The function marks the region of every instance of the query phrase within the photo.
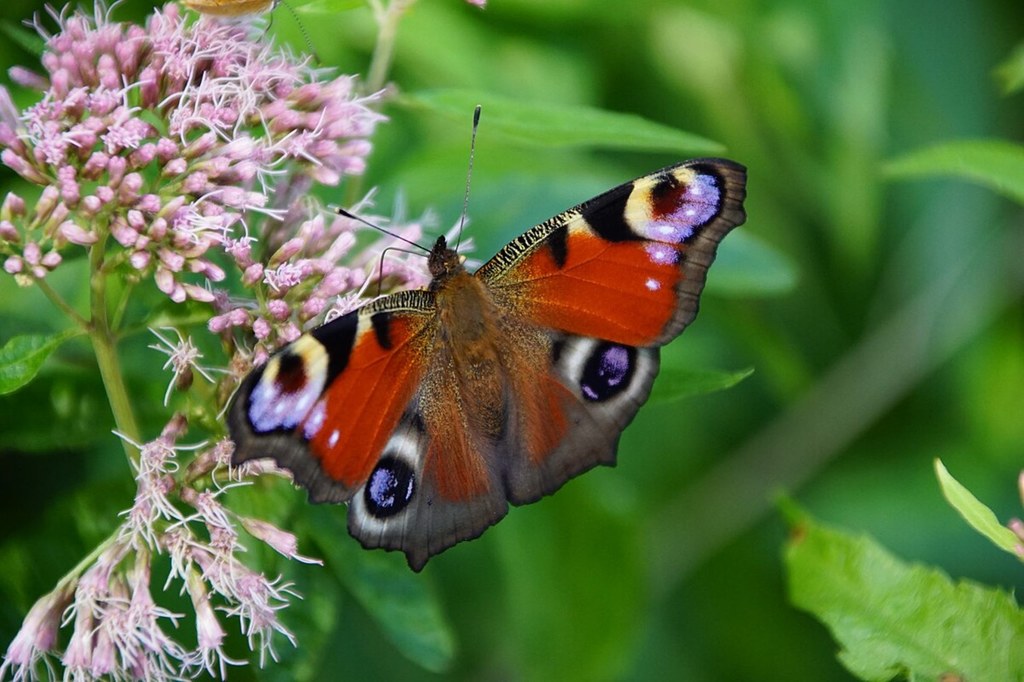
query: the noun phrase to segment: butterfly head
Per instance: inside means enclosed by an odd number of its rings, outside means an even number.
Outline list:
[[[428,261],[428,268],[432,278],[431,289],[436,289],[454,275],[465,271],[464,260],[454,249],[449,248],[445,237],[443,235],[438,237],[431,251]]]

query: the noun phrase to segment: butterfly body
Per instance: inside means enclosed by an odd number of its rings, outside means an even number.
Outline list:
[[[467,272],[459,255],[439,237],[428,260],[432,281],[428,289],[388,295],[305,335],[282,350],[243,381],[228,415],[236,445],[235,462],[271,456],[309,490],[311,501],[349,502],[349,530],[364,546],[403,550],[412,568],[420,570],[429,557],[460,541],[477,536],[507,513],[508,504],[527,504],[555,491],[570,478],[599,464],[614,464],[619,436],[648,396],[659,364],[659,347],[678,335],[695,316],[707,269],[724,234],[743,221],[744,169],[730,161],[711,159],[686,162],[630,182],[540,224],[511,242],[475,273]]]

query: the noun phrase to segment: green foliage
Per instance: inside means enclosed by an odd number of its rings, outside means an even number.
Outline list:
[[[782,295],[792,292],[797,285],[798,277],[796,267],[787,256],[755,237],[741,231],[729,235],[729,240],[720,250],[715,262],[715,271],[708,284],[708,289],[714,294],[738,297],[752,295],[761,297]]]
[[[384,635],[390,639],[399,652],[428,671],[441,672],[450,667],[455,651],[454,637],[434,591],[426,580],[409,570],[401,553],[364,552],[355,540],[348,536],[340,510],[317,506],[308,516],[309,532],[330,570],[375,621]]]
[[[1019,202],[1024,204],[1024,146],[1000,140],[974,140],[943,143],[906,155],[887,164],[886,169],[889,174],[899,178],[924,177],[950,175],[978,183]]]
[[[331,14],[348,11],[365,6],[363,0],[310,0],[310,1],[299,3],[294,3],[295,7],[295,11],[301,15],[308,15],[315,19],[319,19],[316,15]],[[321,21],[322,17],[318,17]]]
[[[730,388],[751,376],[754,372],[753,368],[732,372],[724,372],[702,369],[676,367],[663,365],[660,370],[657,389],[652,398],[655,402],[668,402]]]
[[[14,392],[29,383],[41,369],[46,359],[64,342],[77,334],[77,330],[70,330],[52,336],[37,335],[27,335],[10,338],[0,351],[0,395]]]
[[[810,612],[826,623],[842,647],[839,657],[843,664],[860,679],[882,682],[897,676],[918,679],[1013,680],[1024,678],[1024,616],[1011,594],[968,581],[955,582],[937,569],[902,562],[866,536],[853,536],[820,524],[790,502],[786,509],[792,533],[784,555],[789,575],[789,593],[795,605]]]
[[[9,21],[2,21],[0,24],[0,31],[5,35],[14,43],[20,47],[29,54],[38,55],[43,52],[44,43],[40,36],[26,27]]]
[[[570,482],[544,507],[513,509],[503,524],[510,526],[497,543],[500,570],[508,611],[503,624],[513,639],[502,646],[530,680],[575,680],[616,679],[628,668],[631,650],[635,647],[647,605],[643,555],[629,530],[634,515],[627,500],[614,499],[615,489],[607,490],[593,478]]]
[[[1020,538],[1004,525],[1000,524],[995,514],[950,474],[940,460],[935,459],[935,469],[943,494],[956,511],[976,530],[990,540],[998,547],[1020,559],[1019,549],[1022,543]]]
[[[996,70],[996,77],[999,80],[1005,94],[1012,94],[1024,89],[1024,41],[1016,46],[1011,54]]]
[[[98,378],[77,368],[60,367],[48,372],[45,379],[32,382],[15,393],[0,397],[0,431],[3,435],[4,447],[23,453],[43,453],[88,447],[109,439],[112,422],[109,416],[109,408],[102,396],[102,385]]]
[[[722,145],[699,136],[646,120],[636,115],[624,114],[587,107],[525,101],[484,91],[462,90],[438,90],[413,94],[402,98],[406,104],[443,114],[453,123],[465,123],[467,113],[480,104],[486,114],[485,133],[498,136],[508,143],[549,147],[589,147],[619,150],[676,152],[684,154],[710,154],[723,152]]]
[[[292,565],[287,574],[303,583],[305,596],[300,609],[288,609],[283,613],[285,623],[303,646],[281,650],[281,660],[275,665],[269,665],[260,673],[263,679],[284,682],[312,682],[330,677],[324,670],[330,650],[335,644],[333,638],[338,636],[337,627],[340,612],[344,607],[345,597],[337,581],[326,572],[316,567],[303,566],[299,569]]]

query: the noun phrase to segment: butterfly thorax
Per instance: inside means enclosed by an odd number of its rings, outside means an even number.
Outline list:
[[[489,289],[482,280],[468,273],[457,253],[447,247],[444,238],[440,236],[431,254],[430,266],[433,277],[430,288],[434,292],[437,314],[437,351],[446,375],[455,378],[460,404],[477,406],[473,413],[483,418],[481,423],[472,425],[483,435],[496,435],[500,430],[500,418],[504,411],[505,386],[504,382],[503,353],[507,352],[507,341],[501,325],[502,314]]]

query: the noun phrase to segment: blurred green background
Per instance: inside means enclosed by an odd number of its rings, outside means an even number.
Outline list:
[[[669,367],[756,372],[733,389],[679,401],[654,400],[623,435],[617,468],[592,471],[540,503],[516,510],[481,538],[435,557],[421,576],[449,627],[455,650],[440,645],[429,673],[395,648],[410,615],[373,609],[373,600],[330,578],[370,562],[403,571],[401,556],[362,553],[343,530],[343,509],[305,507],[303,492],[284,490],[280,497],[293,527],[333,522],[339,546],[329,568],[281,566],[306,597],[290,611],[312,631],[295,652],[279,645],[285,666],[267,672],[232,670],[232,679],[310,677],[521,679],[845,680],[826,628],[788,605],[779,554],[786,534],[772,499],[786,491],[822,519],[873,535],[901,557],[937,565],[952,574],[1012,589],[1021,567],[970,530],[941,498],[931,465],[935,456],[1003,518],[1023,514],[1016,484],[1024,453],[1024,218],[1020,205],[957,179],[900,181],[883,173],[886,162],[935,143],[967,138],[1024,139],[1024,94],[1004,95],[994,71],[1024,38],[1024,4],[1016,0],[817,2],[715,1],[491,0],[483,12],[459,0],[419,0],[401,23],[391,78],[400,96],[383,109],[392,120],[379,129],[364,188],[377,185],[380,213],[436,211],[440,230],[456,222],[461,207],[471,111],[447,118],[407,97],[435,88],[471,88],[526,101],[585,105],[634,114],[723,143],[724,155],[749,166],[748,222],[724,241],[695,325],[662,352]],[[0,400],[0,643],[11,640],[26,609],[117,523],[116,512],[130,505],[133,488],[85,345],[63,350],[33,385]],[[535,222],[625,180],[681,159],[678,154],[531,144],[489,132],[486,108],[477,144],[468,229],[480,260]],[[376,36],[370,12],[355,2],[337,2],[327,14],[300,13],[324,64],[364,74]],[[62,328],[41,296],[0,278],[0,337]],[[152,436],[166,417],[159,402],[167,379],[142,338],[125,352]],[[293,18],[279,7],[271,33],[301,49]],[[10,25],[38,10],[37,3],[8,1],[0,15]],[[0,44],[2,66],[34,63],[32,56],[7,40]],[[150,6],[131,1],[118,8],[117,18],[143,17]],[[0,191],[17,182],[2,169]]]

